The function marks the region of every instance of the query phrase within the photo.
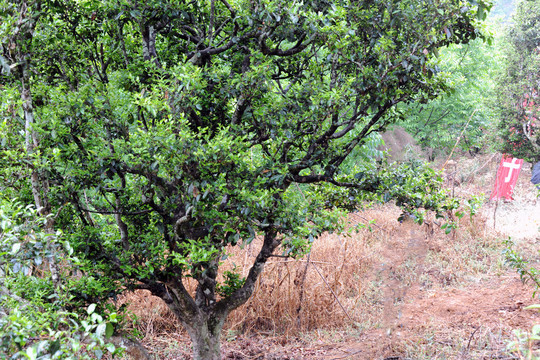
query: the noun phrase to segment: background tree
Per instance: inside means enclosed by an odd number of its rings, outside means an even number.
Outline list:
[[[540,1],[522,1],[517,6],[516,12],[513,18],[513,22],[508,29],[504,51],[505,57],[503,72],[498,81],[498,103],[500,112],[499,133],[502,139],[501,146],[502,151],[532,162],[540,161],[540,110],[538,104],[538,93],[540,86]]]
[[[428,167],[407,164],[400,168],[389,169],[358,156],[355,162],[345,160],[401,116],[395,106],[401,102],[428,101],[446,87],[430,60],[439,48],[454,43],[466,43],[483,35],[476,27],[490,5],[483,1],[321,1],[299,2],[224,0],[198,1],[0,1],[2,52],[2,165],[5,190],[27,201],[34,200],[43,214],[52,211],[57,218],[47,226],[61,230],[80,260],[83,287],[70,291],[74,298],[94,303],[125,290],[147,289],[164,301],[191,335],[195,359],[219,359],[219,335],[228,313],[248,300],[267,260],[272,256],[297,256],[307,251],[311,242],[322,232],[341,230],[343,211],[350,211],[366,200],[394,200],[409,211],[419,208],[435,210],[439,216],[456,205],[439,191],[440,181]],[[264,242],[245,280],[218,268],[229,247],[248,244],[258,235]],[[194,278],[197,290],[190,294],[185,284]]]
[[[403,110],[407,115],[400,124],[409,132],[422,147],[428,150],[432,158],[449,153],[456,143],[458,136],[463,135],[459,143],[459,149],[468,152],[472,155],[476,154],[488,143],[493,125],[494,120],[497,115],[493,105],[496,94],[496,78],[502,63],[502,56],[499,43],[500,36],[496,33],[494,44],[487,42],[482,39],[477,39],[466,44],[454,44],[440,50],[438,58],[433,59],[440,70],[438,74],[448,86],[448,90],[440,94],[435,100],[425,104],[417,102],[413,104],[403,106]],[[496,26],[500,26],[500,21],[487,23],[489,31],[494,32]]]
[[[490,13],[490,17],[501,17],[505,23],[509,22],[515,10],[516,4],[519,0],[496,0]]]
[[[74,289],[79,286],[77,279],[68,275],[68,270],[76,265],[78,261],[74,256],[69,244],[63,241],[61,231],[52,234],[44,231],[50,222],[47,218],[40,216],[33,206],[25,206],[20,202],[1,197],[0,205],[0,358],[7,359],[89,359],[101,358],[105,351],[115,355],[120,353],[121,338],[111,336],[115,327],[120,327],[123,317],[110,306],[106,316],[101,315],[104,305],[90,304],[87,308],[84,302],[80,303],[82,309],[74,309],[74,304],[68,293],[59,292],[43,264],[53,257],[61,256],[62,263],[66,265],[64,274],[65,286]],[[73,311],[67,310],[67,306],[71,307]]]

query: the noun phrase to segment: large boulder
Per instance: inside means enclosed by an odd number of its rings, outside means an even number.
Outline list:
[[[395,126],[381,135],[384,141],[384,145],[379,149],[388,151],[388,156],[391,161],[403,161],[412,158],[425,158],[425,155],[421,148],[410,134],[403,128],[399,126]]]
[[[531,181],[531,182],[537,186],[540,186],[540,161],[533,166],[532,172]]]

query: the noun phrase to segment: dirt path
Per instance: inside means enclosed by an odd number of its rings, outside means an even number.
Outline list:
[[[484,209],[484,213],[488,219],[487,226],[494,229],[503,236],[511,237],[514,239],[534,239],[540,237],[540,200],[537,201],[533,199],[527,200],[518,199],[512,202],[508,202],[500,201],[499,204],[491,204]]]
[[[351,339],[347,344],[328,354],[324,359],[383,359],[387,360],[424,359],[510,359],[506,348],[508,341],[514,339],[513,330],[518,329],[529,329],[540,322],[540,314],[523,308],[539,301],[532,298],[533,288],[521,282],[515,270],[509,269],[498,259],[498,271],[485,271],[485,276],[473,275],[461,278],[453,272],[440,271],[433,263],[434,253],[444,253],[452,240],[445,243],[428,238],[419,232],[418,228],[406,229],[388,245],[377,271],[383,274],[384,298],[384,309],[381,329],[367,329],[356,339]],[[540,200],[536,200],[536,191],[528,181],[530,175],[525,168],[514,193],[514,201],[486,204],[483,209],[485,224],[478,224],[477,233],[485,238],[488,232],[495,232],[499,240],[512,238],[518,247],[534,258],[540,244]],[[439,278],[442,286],[427,286],[430,277]],[[399,269],[408,265],[409,272],[406,277]],[[478,252],[477,257],[486,256],[483,252]],[[453,267],[459,271],[459,262]]]
[[[540,244],[540,203],[529,180],[531,172],[525,168],[515,189],[513,202],[485,203],[481,212],[471,223],[465,216],[457,233],[449,235],[434,226],[428,229],[409,222],[398,224],[399,210],[388,205],[356,215],[365,222],[377,218],[373,231],[351,240],[349,246],[355,245],[356,257],[346,254],[354,250],[338,239],[326,240],[327,248],[320,249],[318,254],[326,254],[328,258],[312,259],[328,279],[333,278],[338,290],[341,280],[334,276],[354,265],[359,271],[347,273],[347,277],[356,276],[354,283],[346,282],[349,288],[341,291],[341,300],[355,318],[354,327],[338,306],[329,311],[329,306],[336,305],[326,285],[310,266],[312,281],[322,284],[310,292],[316,311],[309,310],[304,299],[305,315],[333,317],[344,320],[334,329],[324,329],[324,325],[304,334],[269,332],[267,336],[231,331],[223,335],[223,359],[240,360],[362,359],[377,360],[447,360],[514,359],[506,349],[509,342],[516,338],[512,331],[529,329],[535,324],[540,324],[540,314],[523,308],[540,301],[532,298],[533,288],[521,282],[515,270],[508,267],[503,256],[504,240],[511,237],[517,249],[532,261],[538,263],[538,251]],[[461,179],[461,185],[451,187],[462,198],[490,193],[497,158],[488,156],[484,159],[470,159],[458,165],[463,173],[452,175],[454,179]],[[271,297],[257,300],[262,304],[283,305],[298,288],[292,285],[279,294],[278,288],[306,270],[305,260],[298,263],[288,262],[286,267],[267,267],[279,280],[276,286],[265,277],[265,286],[274,290],[265,294]],[[166,325],[168,336],[147,336],[148,347],[161,348],[161,359],[190,359],[190,340],[182,333],[169,336],[176,328],[169,329],[170,319],[161,314],[157,317]],[[279,322],[277,313],[270,312],[265,317]],[[147,323],[151,324],[156,321],[147,315]],[[291,316],[298,316],[294,305]],[[237,262],[242,264],[243,254]],[[337,266],[340,270],[331,272]]]
[[[540,321],[540,315],[522,308],[533,303],[531,296],[531,289],[523,285],[514,274],[507,274],[499,279],[469,286],[465,288],[429,293],[416,289],[409,290],[407,299],[401,302],[394,311],[394,321],[381,329],[367,330],[360,336],[328,354],[324,359],[413,359],[412,354],[418,359],[491,359],[510,358],[505,356],[506,341],[512,338],[512,329],[527,329]]]
[[[358,338],[349,340],[345,346],[341,346],[322,358],[327,359],[386,359],[390,360],[419,359],[487,359],[507,358],[504,353],[507,341],[513,337],[512,333],[513,329],[529,329],[535,324],[540,322],[540,314],[523,308],[536,302],[531,297],[533,289],[522,283],[514,270],[508,270],[496,275],[491,275],[477,282],[469,281],[443,287],[430,288],[420,281],[410,282],[410,279],[421,279],[431,273],[437,277],[430,265],[424,263],[430,247],[429,240],[414,237],[406,241],[395,241],[408,244],[405,248],[400,249],[392,248],[392,256],[378,268],[384,279],[384,309],[381,328],[365,330]],[[413,274],[409,273],[408,280],[400,276],[399,268],[413,259],[417,259]],[[450,283],[451,279],[441,279]]]

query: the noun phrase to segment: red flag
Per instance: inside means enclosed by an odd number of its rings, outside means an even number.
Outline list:
[[[513,190],[516,184],[519,173],[521,169],[523,163],[523,159],[519,159],[510,157],[503,155],[500,165],[498,169],[497,176],[494,188],[490,197],[490,200],[494,199],[499,200],[502,196],[508,200],[513,200],[512,197]]]

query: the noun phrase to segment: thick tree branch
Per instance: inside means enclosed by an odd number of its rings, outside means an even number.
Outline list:
[[[277,231],[275,227],[270,226],[265,232],[263,245],[247,276],[244,284],[241,288],[237,290],[231,295],[219,301],[215,307],[215,312],[227,314],[232,310],[245,303],[252,294],[255,287],[255,283],[262,272],[265,264],[275,250],[279,245],[281,241],[277,239]]]
[[[529,133],[528,125],[525,121],[522,126],[523,128],[523,132],[525,136],[529,141],[531,145],[536,151],[540,152],[540,144],[538,144],[538,135],[534,136],[533,137],[532,133]]]
[[[296,43],[292,48],[286,50],[282,50],[278,47],[271,49],[267,46],[265,37],[263,36],[260,42],[261,44],[261,51],[264,55],[285,56],[291,56],[300,53],[310,45],[312,39],[309,39],[306,43],[302,43],[308,34],[302,33]]]

